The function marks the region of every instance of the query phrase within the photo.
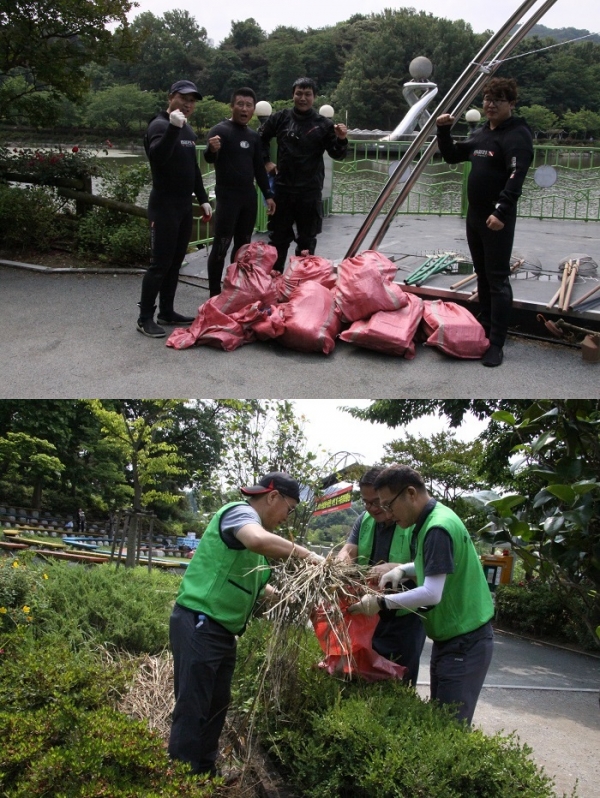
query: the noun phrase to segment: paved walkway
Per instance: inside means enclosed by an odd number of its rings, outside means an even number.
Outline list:
[[[532,758],[555,780],[557,795],[570,794],[576,782],[578,798],[595,798],[599,795],[600,775],[600,711],[599,702],[600,680],[600,657],[585,655],[496,631],[494,654],[475,713],[474,724],[488,734],[501,733],[505,735],[515,732],[521,744],[527,744],[533,749]],[[418,692],[423,698],[429,695],[428,681],[431,641],[427,640],[422,656]]]
[[[552,343],[510,337],[505,350],[505,362],[500,369],[486,369],[477,361],[454,361],[435,350],[420,346],[413,361],[390,357],[340,342],[330,355],[298,353],[273,342],[251,344],[229,353],[203,346],[178,352],[164,346],[164,340],[147,339],[135,330],[141,279],[140,275],[94,274],[47,274],[0,266],[0,398],[162,397],[327,398],[438,398],[495,398],[499,396],[538,398],[556,395],[566,398],[598,396],[600,365],[583,361],[579,350]],[[600,224],[594,223],[520,221],[514,249],[557,269],[560,260],[574,253],[588,253],[600,264]],[[421,256],[425,252],[449,249],[466,251],[463,221],[452,217],[398,217],[380,249],[388,254]],[[355,216],[326,218],[317,251],[338,261],[343,257],[362,220]],[[198,286],[206,272],[206,252],[199,252],[185,270],[196,285],[180,284],[177,309],[191,313],[208,298],[207,290]]]

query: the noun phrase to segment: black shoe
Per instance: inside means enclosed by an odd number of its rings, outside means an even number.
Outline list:
[[[155,322],[153,318],[143,320],[138,318],[137,326],[137,330],[148,337],[157,338],[166,337],[166,331]]]
[[[173,311],[169,313],[159,313],[157,320],[159,324],[168,325],[191,324],[195,320],[195,316],[186,316]]]
[[[482,365],[489,367],[496,367],[501,365],[503,361],[503,347],[494,344],[490,344],[490,346],[483,356],[482,359]]]

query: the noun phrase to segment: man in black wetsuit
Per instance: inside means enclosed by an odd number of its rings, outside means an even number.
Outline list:
[[[449,113],[437,117],[437,141],[442,156],[447,163],[470,161],[471,169],[468,179],[468,195],[469,205],[466,224],[467,239],[477,277],[478,298],[481,311],[480,319],[491,345],[482,358],[483,365],[493,367],[501,365],[513,298],[509,277],[511,256],[515,230],[517,202],[521,194],[524,180],[533,159],[533,146],[532,133],[525,121],[512,115],[517,97],[517,85],[513,79],[492,78],[483,87],[483,108],[488,121],[465,142],[454,142],[451,136],[451,127],[455,120]]]
[[[268,173],[275,173],[275,198],[277,209],[269,221],[269,242],[278,250],[278,258],[274,268],[278,271],[283,272],[290,242],[296,241],[296,256],[305,251],[314,254],[316,247],[316,238],[322,227],[322,191],[324,179],[324,168],[323,155],[325,151],[335,160],[343,160],[347,151],[346,126],[342,124],[334,125],[332,121],[318,114],[312,107],[316,96],[316,85],[311,78],[300,78],[293,84],[293,95],[294,107],[276,112],[265,122],[260,131],[263,144],[263,155]],[[270,143],[275,136],[278,145],[277,164],[271,162]],[[297,236],[293,233],[296,224]]]
[[[194,110],[196,101],[202,99],[194,83],[181,79],[172,85],[168,97],[169,103],[166,111],[161,112],[151,120],[144,141],[152,172],[152,186],[148,206],[148,216],[151,227],[151,265],[143,277],[137,329],[144,335],[155,338],[165,337],[166,333],[161,325],[186,325],[192,322],[196,316],[184,316],[174,311],[174,301],[180,268],[189,244],[193,222],[192,193],[196,196],[205,217],[210,217],[212,213],[196,158],[196,135],[186,120]],[[158,325],[154,320],[157,295],[159,299]]]
[[[234,91],[231,100],[231,118],[220,123],[209,131],[204,155],[206,162],[215,164],[216,180],[216,202],[214,236],[213,245],[208,261],[209,288],[211,297],[221,292],[221,279],[226,255],[233,239],[232,261],[239,247],[250,242],[256,221],[257,209],[257,196],[254,183],[256,181],[266,201],[268,215],[272,215],[276,209],[262,156],[262,148],[259,134],[246,126],[253,116],[256,103],[256,93],[250,88],[245,87]]]

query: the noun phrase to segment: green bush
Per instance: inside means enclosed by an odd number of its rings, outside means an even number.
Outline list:
[[[448,710],[423,701],[409,688],[395,681],[372,684],[339,681],[315,667],[322,655],[312,632],[304,631],[300,639],[294,634],[295,643],[267,672],[254,719],[262,741],[284,770],[291,785],[303,795],[312,798],[371,798],[401,798],[412,795],[428,798],[515,798],[554,798],[553,783],[530,759],[531,749],[518,743],[513,736],[488,736],[455,720]],[[235,682],[235,702],[242,715],[250,710],[252,696],[257,690],[257,675],[264,661],[269,624],[254,622],[241,640]],[[285,688],[277,693],[277,701],[272,701],[277,674],[283,670]]]
[[[134,217],[105,208],[95,207],[79,220],[77,231],[77,249],[83,255],[89,255],[98,260],[128,265],[147,264],[150,257],[150,236],[148,223],[145,219]]]
[[[114,709],[115,695],[124,691],[131,676],[132,660],[127,660],[124,668],[119,659],[108,663],[91,651],[75,655],[61,639],[48,637],[34,645],[31,635],[24,639],[14,634],[0,655],[0,794],[6,798],[42,798],[50,795],[62,798],[150,798],[183,796],[189,798],[213,795],[216,787],[189,775],[189,767],[169,761],[161,739],[142,722],[132,720]]]
[[[47,573],[39,567],[31,567],[31,556],[26,555],[18,557],[0,557],[0,632],[12,632],[21,627],[28,627],[46,606],[44,582],[47,578]]]
[[[536,637],[548,637],[558,641],[575,643],[591,650],[597,650],[597,645],[590,630],[579,620],[584,616],[583,604],[577,612],[567,602],[565,596],[549,583],[535,579],[521,584],[501,585],[497,587],[495,596],[496,612],[496,621],[504,627],[516,632]],[[571,593],[568,602],[578,602],[577,597]]]
[[[0,183],[0,241],[4,248],[18,250],[33,249],[44,251],[50,248],[55,240],[61,235],[61,228],[57,221],[57,215],[61,205],[52,189],[41,187],[11,187]]]

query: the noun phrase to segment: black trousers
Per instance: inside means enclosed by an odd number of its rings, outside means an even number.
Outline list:
[[[151,193],[148,209],[148,213],[151,229],[151,263],[142,281],[139,320],[153,318],[157,296],[159,296],[159,309],[161,313],[169,314],[173,311],[174,299],[178,283],[179,272],[189,244],[193,223],[193,213],[191,199],[181,202],[173,202],[166,198],[157,197]]]
[[[234,244],[231,256],[232,262],[237,251],[242,245],[250,243],[256,221],[257,207],[257,195],[253,186],[251,191],[241,191],[233,189],[217,189],[213,245],[208,260],[209,291],[211,297],[221,292],[221,281],[226,256],[233,239]]]
[[[278,256],[274,269],[283,273],[289,247],[292,241],[296,241],[295,255],[299,255],[305,250],[312,254],[316,251],[317,235],[322,231],[323,206],[321,197],[313,195],[307,196],[283,193],[275,195],[276,210],[274,215],[268,221],[269,243],[277,249]],[[294,223],[296,227],[296,235],[294,231]]]
[[[231,695],[231,685],[236,659],[236,637],[215,621],[176,604],[170,619],[170,642],[174,660],[174,681],[175,703],[169,745],[169,754],[172,758],[190,763],[194,773],[216,773],[215,763],[219,749],[219,738],[224,724]]]
[[[431,701],[436,700],[442,704],[454,704],[456,708],[456,716],[471,724],[476,705],[491,661],[493,650],[493,629],[490,621],[478,629],[445,641],[434,641],[430,664],[430,685]]]
[[[513,246],[516,218],[507,220],[503,229],[499,231],[493,231],[486,227],[486,218],[469,212],[467,216],[466,230],[467,240],[477,278],[478,299],[481,311],[480,320],[491,343],[503,347],[509,326],[513,298],[512,290],[509,277],[510,273],[510,259]]]
[[[372,640],[372,646],[375,651],[385,658],[404,666],[408,669],[405,680],[413,685],[417,685],[420,661],[420,657],[424,646],[426,635],[421,618],[415,613],[411,613],[401,616],[382,616],[375,630]]]

